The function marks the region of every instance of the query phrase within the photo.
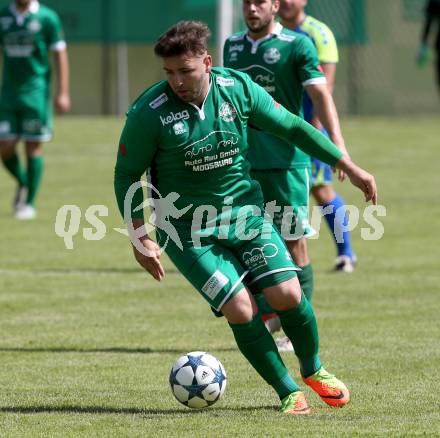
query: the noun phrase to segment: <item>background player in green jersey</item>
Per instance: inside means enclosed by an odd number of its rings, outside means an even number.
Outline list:
[[[333,183],[332,168],[318,160],[312,159],[312,185],[311,192],[317,202],[323,209],[325,219],[329,227],[337,248],[337,255],[335,266],[336,271],[351,273],[354,269],[356,257],[352,249],[350,232],[347,231],[348,217],[345,213],[345,203],[341,196],[334,190]],[[328,26],[305,13],[308,0],[280,0],[279,15],[283,26],[307,36],[311,38],[317,50],[318,59],[325,75],[330,92],[333,93],[336,73],[336,66],[339,59],[338,50],[335,38]],[[313,103],[307,93],[304,97],[303,107],[305,120],[312,124],[326,134],[326,126],[322,126]]]
[[[58,81],[58,87],[55,99],[56,110],[61,113],[67,112],[70,106],[67,51],[60,20],[55,12],[33,0],[15,0],[10,6],[0,11],[0,44],[3,56],[3,74],[0,99],[0,154],[5,167],[17,181],[17,191],[14,201],[15,214],[18,219],[33,219],[36,215],[34,204],[43,173],[42,143],[50,140],[52,132],[52,118],[50,90],[51,71],[49,53],[53,51]],[[19,139],[24,140],[26,146],[27,164],[26,171],[21,165],[16,148]]]
[[[226,66],[246,72],[278,101],[288,109],[301,117],[304,88],[310,96],[333,141],[345,152],[345,144],[340,129],[338,117],[332,97],[326,84],[326,79],[320,70],[315,48],[309,38],[284,28],[274,20],[280,5],[279,0],[243,0],[243,14],[249,31],[235,34],[226,41],[224,49],[224,61]],[[307,298],[311,301],[313,290],[313,272],[307,250],[306,235],[310,235],[308,223],[309,175],[310,157],[297,150],[276,137],[251,129],[249,135],[250,148],[249,157],[252,167],[252,176],[261,183],[266,203],[275,200],[280,206],[295,206],[296,223],[300,225],[295,232],[289,236],[281,232],[295,261],[302,269],[298,274],[301,286]],[[280,349],[292,348],[281,340]],[[279,327],[271,321],[267,323],[273,330]],[[282,224],[277,223],[280,229]]]
[[[303,120],[289,112],[246,75],[229,69],[213,68],[211,56],[207,52],[209,30],[202,22],[179,22],[161,36],[155,47],[155,52],[161,59],[168,80],[158,82],[146,90],[130,108],[121,137],[115,172],[115,191],[119,207],[127,224],[136,260],[157,280],[162,280],[165,273],[159,258],[163,247],[180,271],[211,306],[224,313],[241,352],[261,376],[280,396],[282,413],[303,414],[311,412],[303,394],[283,363],[272,337],[266,329],[254,299],[245,284],[252,283],[264,293],[267,300],[279,316],[285,333],[293,340],[303,379],[330,406],[344,406],[349,400],[349,392],[343,383],[324,370],[318,357],[318,331],[313,309],[303,294],[296,276],[297,268],[277,231],[263,213],[263,197],[259,186],[249,175],[247,128],[248,123],[278,135],[290,144],[297,144],[307,153],[312,154],[346,172],[352,182],[364,192],[366,199],[376,202],[377,196],[374,178],[358,167],[331,142]],[[135,190],[141,177],[149,167],[155,188],[157,207],[154,211],[158,243],[146,235],[142,207],[144,200],[142,189]]]
[[[435,25],[437,29],[434,46],[436,53],[436,57],[435,61],[436,65],[436,75],[438,91],[440,91],[440,0],[428,0],[426,4],[425,13],[425,20],[422,33],[421,44],[417,56],[417,61],[420,66],[426,65],[430,57],[429,41],[430,33]]]

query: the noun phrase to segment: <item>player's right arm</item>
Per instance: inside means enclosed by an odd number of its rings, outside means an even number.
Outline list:
[[[157,148],[157,129],[154,128],[157,123],[140,119],[137,113],[129,111],[121,136],[114,177],[114,189],[119,209],[127,224],[135,258],[141,266],[151,274],[158,282],[164,277],[164,270],[160,260],[160,248],[145,232],[143,210],[133,212],[133,208],[143,204],[143,195],[142,188],[137,189],[130,204],[125,207],[127,193],[132,184],[139,182],[142,176],[150,166]],[[136,231],[130,233],[130,229]]]
[[[246,78],[248,83],[251,106],[249,118],[249,123],[271,134],[282,138],[287,142],[294,145],[313,157],[341,170],[347,174],[352,184],[361,189],[365,196],[366,201],[377,202],[377,190],[374,177],[359,167],[335,145],[331,141],[312,126],[299,117],[291,113],[278,103],[259,85]]]
[[[55,98],[55,108],[60,113],[64,113],[69,111],[70,107],[69,76],[69,67],[66,43],[64,39],[64,34],[59,16],[54,11],[50,11],[47,21],[47,26],[45,30],[47,43],[50,49],[54,54],[54,60],[57,79],[57,92]]]

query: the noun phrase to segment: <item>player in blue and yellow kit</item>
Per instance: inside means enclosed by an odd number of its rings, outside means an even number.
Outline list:
[[[312,163],[312,187],[311,192],[319,205],[323,208],[324,216],[331,231],[337,247],[337,256],[335,269],[342,272],[353,272],[356,258],[352,250],[350,232],[345,231],[348,219],[346,215],[337,214],[339,209],[345,209],[344,201],[333,188],[332,181],[332,169],[327,165],[313,158]],[[336,72],[336,65],[339,59],[337,46],[333,33],[325,24],[306,14],[304,10],[308,0],[280,0],[279,15],[284,26],[311,38],[317,50],[318,58],[326,78],[329,89],[333,91]],[[315,113],[309,96],[305,93],[304,102],[304,118],[316,127],[326,133]]]

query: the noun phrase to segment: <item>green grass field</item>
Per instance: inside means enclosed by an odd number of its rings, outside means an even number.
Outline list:
[[[440,388],[437,367],[440,363],[440,329],[439,248],[440,208],[438,188],[439,118],[343,119],[343,127],[354,158],[377,176],[381,204],[387,207],[384,237],[378,241],[361,241],[361,227],[368,227],[363,221],[352,233],[360,267],[353,275],[336,275],[330,272],[335,252],[324,224],[319,239],[310,242],[316,275],[315,307],[321,332],[321,357],[328,370],[336,373],[352,390],[352,401],[346,408],[334,411],[305,389],[314,414],[300,419],[279,414],[276,394],[265,385],[237,351],[232,336],[224,320],[214,318],[206,304],[165,258],[166,279],[158,284],[137,267],[126,239],[112,229],[122,225],[114,200],[112,182],[115,148],[123,120],[95,118],[65,118],[56,120],[56,138],[46,148],[47,171],[38,202],[38,220],[21,224],[12,218],[11,206],[14,184],[1,168],[0,180],[0,437],[118,437],[183,436],[200,437],[247,436],[319,436],[440,436]],[[225,397],[214,407],[201,411],[192,411],[175,402],[168,385],[168,372],[176,357],[191,350],[208,350],[223,362],[229,377]],[[73,238],[74,250],[67,250],[53,229],[57,210],[64,204],[78,204],[83,214],[79,233]],[[82,235],[83,227],[91,227],[84,219],[85,210],[94,203],[109,206],[109,216],[104,218],[108,235],[100,241],[85,241]],[[362,195],[347,183],[337,186],[348,202],[363,207]],[[291,353],[283,356],[297,378],[297,361]]]

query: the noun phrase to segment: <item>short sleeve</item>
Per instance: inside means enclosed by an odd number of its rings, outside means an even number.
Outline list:
[[[293,54],[294,64],[298,70],[298,75],[302,83],[303,87],[316,84],[325,84],[326,80],[319,63],[316,49],[311,40],[307,37],[302,37],[294,41],[295,46],[293,49]]]
[[[60,51],[65,49],[66,45],[63,28],[59,17],[55,12],[51,11],[51,12],[47,17],[46,23],[47,31],[46,29],[47,39],[47,43],[51,51]]]
[[[320,25],[320,31],[315,33],[314,38],[318,55],[318,59],[321,64],[334,63],[338,63],[339,57],[337,45],[336,40],[333,33],[328,26],[322,23]]]

